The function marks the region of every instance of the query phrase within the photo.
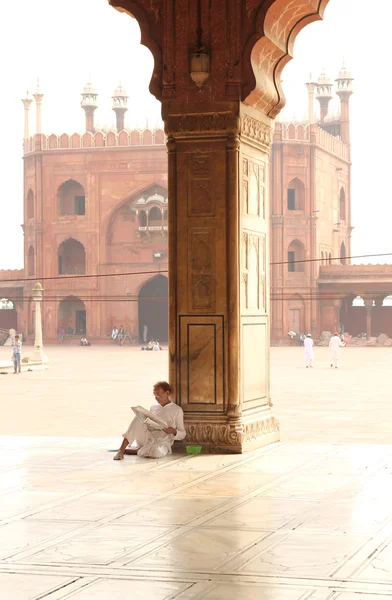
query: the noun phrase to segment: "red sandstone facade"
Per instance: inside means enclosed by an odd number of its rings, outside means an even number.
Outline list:
[[[3,272],[0,279],[28,279],[22,283],[3,283],[1,294],[15,302],[17,316],[11,311],[0,311],[4,315],[0,327],[13,326],[28,336],[32,336],[34,319],[31,297],[34,281],[39,280],[44,284],[43,329],[45,342],[57,341],[60,327],[79,335],[85,332],[91,339],[104,339],[115,325],[124,327],[134,336],[139,336],[147,325],[148,335],[166,341],[168,336],[167,301],[167,222],[167,156],[163,129],[95,131],[90,108],[86,112],[86,133],[60,136],[37,133],[33,138],[26,137],[24,155],[24,245],[25,269],[21,272]],[[82,106],[90,100],[87,92],[95,92],[89,83],[84,90]],[[120,122],[123,115],[125,106],[120,105]]]
[[[350,74],[343,68],[337,77],[337,94],[343,84],[345,92],[341,97],[341,108],[339,117],[332,117],[327,110],[332,96],[332,83],[323,72],[316,83],[308,82],[308,121],[300,123],[276,123],[271,158],[271,185],[270,214],[272,267],[271,272],[271,339],[276,342],[287,341],[287,331],[309,332],[316,336],[324,329],[322,304],[320,300],[319,281],[320,268],[327,264],[345,264],[351,252],[350,143],[348,113],[348,103],[352,91]],[[314,89],[320,106],[320,119],[315,123]],[[343,115],[347,115],[347,123],[342,121]]]
[[[113,326],[124,326],[133,336],[140,337],[147,325],[147,336],[167,340],[167,240],[168,222],[167,199],[167,157],[163,130],[124,130],[127,95],[119,85],[113,98],[118,130],[95,131],[94,122],[97,94],[89,82],[82,94],[82,106],[86,114],[85,134],[44,135],[40,132],[28,138],[28,112],[31,101],[25,98],[24,205],[25,271],[1,271],[1,296],[14,302],[15,310],[0,310],[0,329],[13,327],[32,337],[34,317],[31,293],[36,279],[44,283],[43,325],[45,342],[57,341],[60,328],[80,334],[85,331],[90,339],[106,339]],[[381,306],[392,288],[392,267],[350,266],[351,231],[349,100],[352,92],[350,74],[343,68],[335,81],[341,109],[338,117],[330,115],[328,109],[332,94],[332,83],[323,72],[316,83],[308,83],[308,121],[300,123],[276,123],[271,155],[270,187],[271,339],[274,343],[287,342],[287,331],[310,332],[315,336],[326,330],[344,329],[355,335],[366,330],[369,336],[392,332],[390,308]],[[358,294],[364,298],[364,306],[352,307],[353,300]],[[320,106],[320,119],[315,119],[314,90]],[[37,108],[40,112],[42,94],[35,94]]]

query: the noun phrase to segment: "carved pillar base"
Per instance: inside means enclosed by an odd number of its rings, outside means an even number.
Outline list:
[[[279,422],[272,413],[271,409],[266,407],[265,410],[255,412],[254,414],[244,415],[237,419],[214,418],[210,415],[196,418],[188,415],[186,426],[187,434],[186,443],[193,444],[202,444],[204,452],[217,453],[241,453],[279,441],[280,437],[280,431]]]

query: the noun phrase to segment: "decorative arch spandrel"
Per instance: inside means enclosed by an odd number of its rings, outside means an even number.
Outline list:
[[[150,87],[150,92],[163,102],[170,102],[169,110],[184,110],[184,103],[202,107],[209,101],[230,101],[238,98],[274,119],[285,103],[280,80],[283,68],[292,57],[294,41],[299,31],[309,23],[321,19],[328,0],[229,0],[216,0],[212,3],[201,3],[202,35],[201,44],[211,57],[210,75],[207,84],[200,89],[190,79],[189,66],[191,53],[197,51],[197,10],[189,10],[189,0],[107,0],[111,6],[136,18],[141,30],[141,43],[150,50],[154,58],[154,67]],[[178,107],[174,107],[175,100],[181,103]],[[221,28],[222,20],[227,24]]]

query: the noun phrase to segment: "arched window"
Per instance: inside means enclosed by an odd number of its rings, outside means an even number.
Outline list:
[[[73,296],[68,296],[60,300],[58,314],[58,329],[63,328],[68,335],[85,335],[87,330],[86,313],[86,308],[84,303],[80,298]]]
[[[346,249],[345,244],[346,243],[342,242],[340,248],[340,263],[343,265],[347,264],[346,263]]]
[[[142,227],[146,227],[147,223],[146,211],[142,210],[139,213],[139,226]]]
[[[28,252],[28,276],[32,278],[35,274],[35,256],[34,249],[31,245]]]
[[[346,215],[345,196],[345,192],[343,188],[343,186],[340,190],[339,205],[339,215],[340,221],[345,221],[346,219]]]
[[[303,244],[299,240],[295,240],[290,243],[288,250],[288,259],[287,257],[288,265],[288,272],[305,272],[305,262],[304,264],[305,256],[305,248]]]
[[[58,214],[59,216],[78,215],[85,215],[85,192],[83,186],[76,181],[70,179],[62,184],[58,189],[57,196],[57,202]]]
[[[305,188],[303,183],[299,178],[294,178],[289,182],[287,190],[287,210],[304,210],[305,192]]]
[[[60,245],[58,249],[58,271],[59,275],[70,274],[85,274],[86,270],[86,259],[84,246],[78,241],[72,238],[69,238]]]
[[[157,207],[152,207],[149,212],[149,225],[153,226],[156,225],[161,225],[162,219],[162,215],[161,210]]]
[[[167,208],[164,212],[164,221],[166,221],[167,223],[168,217],[168,211]]]
[[[33,192],[30,188],[27,195],[26,204],[27,204],[26,209],[27,215],[27,219],[33,219],[34,217],[34,194]]]

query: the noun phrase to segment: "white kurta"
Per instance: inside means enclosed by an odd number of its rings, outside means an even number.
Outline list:
[[[342,344],[340,338],[337,336],[332,336],[329,343],[329,349],[331,354],[331,358],[337,359],[339,356],[340,352],[340,348]]]
[[[180,440],[184,439],[186,434],[184,425],[183,414],[183,410],[176,403],[170,402],[163,407],[158,404],[151,407],[150,411],[158,417],[166,422],[168,426],[177,429],[177,435],[167,434],[163,431],[159,430],[149,430],[136,416],[132,421],[128,429],[122,436],[132,445],[135,441],[139,449],[137,455],[143,457],[160,458],[170,454],[174,440]]]
[[[306,337],[304,341],[304,347],[305,359],[313,360],[314,356],[313,349],[313,339],[308,337]]]

